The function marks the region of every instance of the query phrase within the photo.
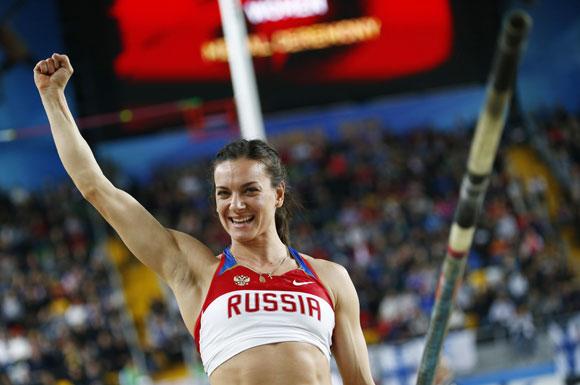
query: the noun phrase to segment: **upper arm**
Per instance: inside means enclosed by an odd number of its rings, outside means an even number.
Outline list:
[[[333,286],[340,289],[336,291],[335,318],[336,322],[333,337],[333,351],[344,385],[374,384],[372,377],[366,344],[360,324],[360,313],[358,297],[354,286],[346,270],[341,266],[337,264],[333,276]]]
[[[114,228],[130,251],[142,262],[157,273],[168,282],[175,277],[175,271],[192,272],[193,278],[202,272],[203,267],[208,265],[215,259],[210,249],[196,239],[186,234],[165,228],[135,199],[129,194],[113,186],[111,182],[103,177],[91,190],[83,194],[88,201],[94,206],[108,223]]]

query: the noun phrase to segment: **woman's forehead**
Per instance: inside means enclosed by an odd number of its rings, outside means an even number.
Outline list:
[[[270,180],[263,163],[258,161],[244,158],[244,159],[229,160],[221,162],[215,167],[214,176],[216,187],[222,186],[227,187],[246,184],[252,182],[257,182],[261,183]]]

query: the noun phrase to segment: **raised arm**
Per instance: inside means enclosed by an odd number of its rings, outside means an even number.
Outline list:
[[[170,284],[176,279],[182,278],[195,279],[215,260],[211,251],[203,244],[190,236],[164,227],[141,205],[130,195],[114,186],[104,175],[96,161],[88,144],[81,135],[68,107],[64,92],[67,83],[74,71],[66,55],[53,54],[50,58],[38,62],[34,69],[34,79],[47,115],[58,154],[67,172],[81,193],[100,213],[109,224],[115,229],[132,253],[146,265],[155,271]]]

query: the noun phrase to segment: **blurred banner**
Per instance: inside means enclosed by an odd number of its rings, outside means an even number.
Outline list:
[[[365,100],[381,95],[452,85],[483,83],[487,74],[499,21],[500,10],[495,2],[475,0],[468,4],[460,0],[240,0],[249,34],[249,48],[253,56],[263,111],[268,112],[347,101]],[[232,97],[226,48],[217,1],[200,0],[167,0],[162,7],[153,0],[109,0],[102,16],[88,14],[70,0],[72,9],[68,13],[74,14],[80,27],[92,23],[111,36],[100,49],[108,52],[110,63],[94,63],[96,74],[109,64],[120,103],[127,105],[141,105],[195,96],[207,100]],[[94,98],[110,99],[111,93],[98,91],[104,85],[111,89],[112,84],[105,82],[96,86]],[[86,35],[94,38],[95,33],[87,30]]]
[[[406,75],[434,68],[449,58],[453,39],[452,20],[449,0],[414,0],[410,1],[382,0],[353,1],[349,0],[241,0],[246,18],[251,52],[255,59],[256,72],[261,76],[275,75],[284,79],[301,82],[319,82],[349,80],[384,80],[397,76]],[[123,48],[115,63],[116,73],[123,78],[154,81],[164,80],[229,81],[227,55],[217,2],[201,0],[171,0],[171,6],[159,7],[156,0],[116,0],[111,10],[118,23]]]
[[[496,374],[492,373],[487,378],[481,379],[473,379],[465,381],[457,381],[457,385],[562,385],[563,381],[561,377],[554,373],[535,375],[522,375],[522,377],[505,375],[501,372]]]

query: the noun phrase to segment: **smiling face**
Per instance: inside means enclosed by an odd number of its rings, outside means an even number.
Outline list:
[[[223,161],[216,166],[214,173],[216,208],[222,225],[231,237],[233,242],[246,242],[263,239],[270,237],[277,237],[275,222],[275,213],[277,208],[282,206],[284,195],[284,184],[274,187],[263,163],[258,161],[245,158]]]

